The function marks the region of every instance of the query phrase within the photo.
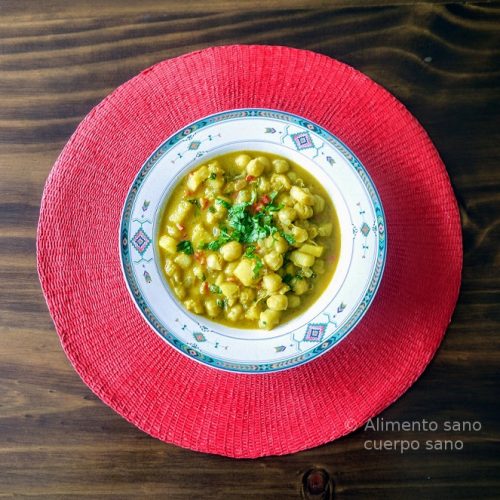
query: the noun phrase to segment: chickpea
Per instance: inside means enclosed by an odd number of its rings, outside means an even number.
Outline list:
[[[294,208],[299,218],[303,220],[312,217],[314,212],[313,213],[313,208],[310,206],[304,205],[300,203],[295,203]]]
[[[252,288],[246,287],[241,291],[239,301],[244,305],[248,305],[252,303],[255,300],[256,294],[255,290]]]
[[[239,191],[236,199],[236,203],[238,203],[249,202],[251,199],[251,192],[247,190],[242,190],[240,191]]]
[[[271,184],[274,189],[278,190],[282,189],[288,191],[292,187],[290,182],[287,176],[283,174],[272,174],[271,179]]]
[[[235,159],[235,163],[238,168],[243,169],[245,168],[252,159],[249,155],[245,154],[239,154]]]
[[[265,169],[270,169],[271,165],[271,162],[267,157],[263,156],[259,156],[255,159],[257,160],[264,165]]]
[[[223,246],[219,250],[222,256],[226,261],[231,262],[237,260],[241,256],[242,252],[242,245],[238,242],[232,241],[227,243]]]
[[[296,219],[297,215],[296,209],[288,207],[283,207],[285,208],[280,209],[278,213],[278,217],[280,221],[283,225],[289,225]]]
[[[303,252],[298,250],[294,250],[290,255],[290,260],[298,267],[310,267],[314,264],[315,258],[314,256]]]
[[[272,295],[267,299],[266,304],[268,308],[274,311],[283,311],[287,309],[288,305],[288,299],[286,295],[277,294],[273,295]]]
[[[296,226],[295,226],[291,228],[291,233],[297,243],[300,243],[305,242],[308,238],[308,232],[304,229],[300,227]]]
[[[275,173],[284,173],[288,171],[290,167],[288,162],[285,160],[280,159],[276,159],[272,162],[274,169]]]
[[[262,306],[260,302],[255,304],[254,304],[247,310],[245,314],[245,318],[251,320],[258,320],[262,311]]]
[[[265,329],[270,330],[275,326],[279,324],[280,318],[280,312],[268,309],[260,313],[259,322],[259,327]]]
[[[241,304],[237,304],[230,308],[229,308],[226,314],[227,319],[234,322],[238,321],[243,315],[245,313]]]
[[[288,244],[286,240],[281,236],[277,236],[274,242],[274,249],[279,253],[285,253],[288,248]]]
[[[218,316],[220,314],[221,310],[221,309],[217,303],[217,299],[207,299],[209,300],[205,301],[205,306],[208,316],[213,318]]]
[[[272,251],[264,257],[264,261],[269,268],[274,271],[278,270],[283,264],[283,256],[277,252],[276,251]]]
[[[264,288],[270,292],[276,292],[280,287],[282,283],[282,279],[281,278],[278,274],[274,273],[269,273],[263,277],[262,283]]]
[[[265,177],[259,177],[259,181],[258,185],[257,190],[260,194],[264,194],[269,192],[270,190],[271,192],[271,184],[269,180]]]
[[[265,167],[265,164],[261,161],[260,161],[259,157],[252,160],[247,164],[246,169],[248,175],[253,175],[251,176],[257,177],[261,175],[264,171]]]
[[[193,312],[197,314],[201,314],[204,312],[204,308],[199,299],[191,299],[191,298],[184,301],[184,305],[188,310]]]
[[[292,288],[295,294],[298,295],[302,295],[308,291],[309,289],[309,285],[306,279],[294,279],[292,282]]]
[[[313,196],[302,188],[296,186],[292,186],[290,190],[290,196],[294,199],[299,203],[303,205],[310,206],[314,204],[315,200]]]
[[[277,196],[276,200],[277,204],[284,205],[284,206],[293,207],[294,203],[294,201],[287,192],[282,192]]]
[[[308,231],[309,239],[315,239],[318,234],[318,229],[316,225],[311,224],[309,228],[306,230]]]

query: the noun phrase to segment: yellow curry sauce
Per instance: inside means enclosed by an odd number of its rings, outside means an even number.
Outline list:
[[[302,313],[320,297],[328,285],[337,265],[340,248],[340,232],[338,218],[331,199],[320,183],[309,173],[298,165],[278,155],[246,151],[225,154],[197,167],[180,181],[171,194],[163,211],[157,241],[167,282],[180,302],[190,311],[231,327],[270,329]]]

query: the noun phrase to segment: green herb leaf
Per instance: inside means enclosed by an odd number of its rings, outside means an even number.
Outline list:
[[[260,270],[262,269],[263,265],[262,261],[259,259],[258,259],[253,269],[253,276],[255,280],[259,275]]]
[[[226,307],[226,303],[227,303],[226,299],[217,299],[216,303],[220,309],[224,309]]]
[[[216,212],[216,210],[214,206],[211,206],[208,208],[209,212],[214,213]]]
[[[217,204],[221,205],[227,209],[229,209],[231,208],[231,204],[225,200],[221,199],[222,198],[217,198],[216,201]]]
[[[281,205],[278,206],[271,203],[266,204],[259,212],[254,214],[250,213],[250,207],[254,204],[256,196],[254,191],[252,194],[252,201],[248,202],[239,203],[232,205],[225,200],[217,197],[216,202],[228,209],[227,221],[229,226],[232,230],[231,233],[227,232],[216,240],[203,247],[212,250],[217,250],[224,244],[229,241],[237,241],[241,243],[253,243],[276,233],[279,231],[273,218],[272,213],[280,209]],[[278,193],[274,192],[268,197],[273,200]],[[286,238],[288,242],[295,241],[289,234]]]
[[[286,233],[283,231],[280,232],[280,233],[283,238],[290,244],[295,244],[295,240],[296,241],[293,235]]]
[[[215,240],[211,242],[207,243],[204,243],[201,248],[204,249],[208,249],[214,251],[219,250],[221,246],[230,241],[234,238],[228,233],[226,228],[220,228],[221,233],[219,237]]]
[[[283,276],[282,280],[286,285],[290,285],[292,281],[293,277],[291,274],[288,273]]]
[[[184,253],[188,255],[192,255],[194,252],[193,247],[191,242],[187,240],[183,240],[178,243],[176,248],[178,252],[180,252]]]
[[[266,204],[265,210],[268,212],[276,212],[280,210],[285,206],[283,204],[277,205],[272,204],[268,204],[267,206]]]
[[[212,172],[209,177],[210,180],[212,180],[216,179],[216,173],[214,172]]]
[[[256,248],[254,245],[249,245],[245,250],[245,251],[244,255],[249,258],[256,258],[255,252]]]
[[[215,285],[216,284],[212,284],[208,286],[211,293],[217,294],[221,294],[222,292],[222,291],[219,286]]]

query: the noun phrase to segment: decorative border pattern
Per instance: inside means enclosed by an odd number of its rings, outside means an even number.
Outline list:
[[[124,205],[120,227],[120,246],[122,267],[127,284],[139,310],[155,331],[174,347],[190,357],[205,364],[225,370],[246,373],[264,373],[286,369],[303,364],[324,353],[343,339],[359,322],[371,303],[380,283],[385,263],[386,253],[386,225],[382,206],[378,193],[365,168],[345,144],[321,127],[298,116],[279,111],[260,109],[244,109],[218,113],[207,117],[187,126],[173,135],[157,148],[140,170],[131,186]],[[317,346],[292,358],[272,363],[233,363],[210,356],[200,351],[196,343],[186,343],[179,339],[162,324],[145,301],[133,270],[133,265],[145,261],[144,255],[153,240],[143,229],[143,224],[152,223],[144,215],[149,206],[149,201],[145,200],[142,206],[141,220],[131,220],[138,193],[149,172],[168,151],[179,142],[186,139],[194,132],[221,121],[252,117],[259,118],[269,118],[286,122],[304,128],[303,132],[288,134],[288,125],[280,140],[290,137],[297,150],[310,149],[316,152],[314,158],[318,156],[323,144],[317,147],[308,131],[312,131],[334,147],[347,161],[359,176],[369,195],[376,215],[376,225],[369,226],[364,220],[360,227],[353,227],[354,238],[359,231],[365,240],[370,231],[376,232],[378,239],[377,258],[371,281],[359,305],[339,330],[324,341],[322,340],[329,324],[336,328],[335,315],[323,313],[326,318],[324,322],[316,321],[307,325],[305,337],[293,340],[299,345],[302,341]],[[206,336],[201,332],[193,332],[194,339],[201,343],[206,342]],[[192,141],[187,150],[198,150],[203,141]],[[146,284],[151,283],[151,277],[146,269],[142,274]],[[139,230],[130,231],[132,221],[140,224]],[[275,352],[283,352],[287,347],[283,345],[276,345]],[[346,306],[342,303],[337,307],[337,314],[341,314]],[[132,260],[132,250],[139,255],[140,260]],[[273,128],[266,128],[265,133],[273,134],[277,131]],[[336,162],[330,157],[326,157],[326,161],[332,166]],[[208,135],[205,140],[212,141],[212,136]],[[205,328],[200,324],[200,330],[209,331]]]

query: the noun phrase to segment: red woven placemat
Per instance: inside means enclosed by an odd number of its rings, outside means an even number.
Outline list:
[[[256,46],[229,46],[204,50],[159,63],[118,88],[85,118],[58,158],[45,187],[38,230],[38,267],[43,290],[64,349],[81,378],[102,400],[135,425],[161,440],[191,449],[236,457],[253,457],[294,452],[333,440],[360,426],[399,397],[422,373],[441,341],[455,305],[459,289],[462,260],[460,219],[446,170],[424,130],[399,101],[367,77],[344,64],[315,53],[282,47]],[[380,194],[387,219],[388,251],[386,270],[378,293],[366,316],[346,340],[321,357],[305,365],[283,372],[255,375],[222,372],[188,359],[161,340],[139,315],[127,291],[120,268],[118,238],[121,210],[129,187],[144,161],[169,135],[189,123],[210,114],[229,109],[250,107],[272,108],[297,114],[319,124],[345,142],[358,156],[368,170]]]

